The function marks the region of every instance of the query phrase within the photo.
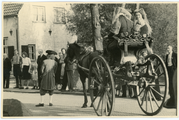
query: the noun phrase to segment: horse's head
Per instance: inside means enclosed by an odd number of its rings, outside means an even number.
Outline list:
[[[68,58],[69,56],[70,61],[74,61],[72,60],[77,59],[78,60],[80,56],[80,54],[82,50],[83,49],[85,48],[81,45],[75,42],[74,43],[70,43],[72,44],[68,43],[67,54]]]

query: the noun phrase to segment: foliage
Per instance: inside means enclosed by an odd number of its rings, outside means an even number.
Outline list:
[[[158,55],[164,56],[165,54],[167,45],[172,45],[174,48],[175,53],[177,50],[177,4],[141,4],[141,8],[142,6],[145,10],[147,14],[147,16],[150,22],[150,24],[153,30],[153,34],[152,35],[155,41],[154,42],[154,46],[153,48],[155,53],[160,54]]]
[[[161,56],[165,56],[166,46],[169,44],[173,46],[176,53],[177,49],[177,4],[140,4],[140,8],[144,8],[144,9],[146,13],[150,24],[153,30],[152,36],[154,39],[154,44],[153,49],[155,53]],[[72,4],[71,7],[74,13],[73,15],[69,15],[68,18],[73,25],[72,26],[68,26],[68,30],[72,33],[73,33],[77,34],[78,38],[79,41],[84,42],[91,42],[92,40],[92,32],[91,21],[90,4]],[[120,4],[99,4],[99,15],[101,27],[101,33],[102,37],[104,37],[109,34],[109,33],[114,7],[118,7],[122,5]],[[125,8],[128,9],[134,10],[135,8],[135,4],[126,4]]]

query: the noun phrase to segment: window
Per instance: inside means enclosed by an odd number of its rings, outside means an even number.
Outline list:
[[[36,60],[36,51],[35,44],[30,44],[28,45],[23,45],[21,46],[22,52],[26,52],[27,53],[29,58],[33,61]]]
[[[3,40],[3,45],[6,46],[7,44],[8,37],[4,37]]]
[[[37,6],[33,6],[33,21],[38,22],[45,22],[45,7]]]
[[[64,23],[62,24],[66,23],[65,13],[65,9],[64,8],[56,7],[54,9],[54,23]]]
[[[28,47],[29,54],[29,58],[32,60],[35,60],[35,56],[37,55],[35,55],[36,51],[35,48],[35,44],[29,44]]]
[[[4,37],[3,39],[3,43],[4,53],[8,53],[8,48],[7,43],[8,37]]]

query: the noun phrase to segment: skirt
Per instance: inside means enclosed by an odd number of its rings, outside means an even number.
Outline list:
[[[25,80],[27,80],[31,79],[31,74],[27,71],[29,71],[29,66],[23,66],[22,75],[24,77],[21,77]]]

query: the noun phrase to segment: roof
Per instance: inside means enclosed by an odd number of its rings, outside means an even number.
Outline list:
[[[3,7],[4,7],[4,16],[6,16],[17,15],[20,9],[22,8],[23,4],[19,3],[5,3]]]

